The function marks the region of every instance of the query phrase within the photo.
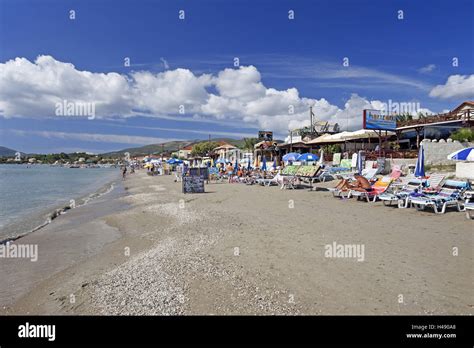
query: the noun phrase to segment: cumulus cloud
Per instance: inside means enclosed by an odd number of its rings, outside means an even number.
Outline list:
[[[451,75],[448,79],[445,84],[435,86],[431,91],[429,95],[432,97],[444,99],[455,98],[474,98],[474,74],[471,75]]]
[[[82,103],[95,103],[96,118],[127,117],[142,115],[180,119],[184,117],[200,120],[222,120],[272,130],[278,133],[285,133],[290,129],[309,125],[309,107],[312,106],[317,119],[339,123],[342,128],[353,129],[362,126],[362,109],[367,108],[379,108],[381,101],[370,101],[356,94],[352,95],[342,109],[323,98],[317,99],[302,97],[296,88],[281,90],[265,86],[261,80],[261,74],[255,66],[242,66],[237,69],[224,69],[215,75],[207,74],[197,75],[187,69],[174,69],[155,74],[148,71],[134,71],[127,75],[115,73],[97,73],[79,70],[72,64],[58,61],[50,56],[40,56],[33,62],[21,57],[0,64],[0,115],[7,117],[47,117],[54,116],[56,104],[64,101]]]

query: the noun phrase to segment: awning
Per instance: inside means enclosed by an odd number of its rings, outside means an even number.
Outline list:
[[[379,137],[379,133],[377,131],[373,130],[364,129],[360,129],[360,130],[352,132],[346,132],[347,134],[343,136],[344,140],[348,141],[351,140],[366,139],[373,138],[377,138]],[[395,135],[395,132],[387,131],[381,131],[381,135],[384,136],[391,136]]]

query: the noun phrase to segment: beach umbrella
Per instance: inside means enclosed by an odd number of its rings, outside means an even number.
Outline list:
[[[304,162],[312,161],[316,161],[320,158],[316,155],[311,153],[304,153],[297,157],[296,161],[306,161]]]
[[[267,157],[263,156],[262,163],[262,169],[263,171],[267,171],[266,158]]]
[[[217,159],[219,160],[216,160],[215,164],[225,163],[224,164],[231,162],[229,160],[221,158]]]
[[[296,161],[296,160],[300,155],[301,154],[297,153],[292,152],[287,154],[282,157],[283,161],[287,162],[290,161]]]
[[[318,163],[321,167],[324,163],[324,152],[322,148],[320,150],[320,158]]]
[[[417,160],[415,170],[415,176],[418,177],[423,177],[425,176],[424,161],[424,151],[423,144],[420,144],[420,146]]]
[[[358,152],[357,161],[357,170],[358,174],[362,174],[363,166],[363,160],[362,156],[361,151]]]
[[[469,147],[471,148],[465,148],[452,153],[446,157],[450,160],[467,161],[474,161],[474,147]]]

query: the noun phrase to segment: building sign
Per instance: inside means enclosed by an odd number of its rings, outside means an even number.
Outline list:
[[[259,131],[258,134],[258,141],[272,141],[273,139],[273,132],[269,131]]]
[[[188,171],[189,176],[198,176],[202,178],[204,179],[202,180],[209,180],[209,171],[207,167],[196,167],[194,168],[189,168]]]
[[[365,109],[363,112],[363,128],[366,129],[377,130],[396,131],[396,115],[384,115],[381,111],[377,110],[369,110]]]
[[[204,178],[200,176],[184,176],[183,179],[182,183],[182,187],[183,193],[204,193]]]

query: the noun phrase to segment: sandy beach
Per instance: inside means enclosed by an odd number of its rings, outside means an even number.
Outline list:
[[[3,259],[0,271],[0,306],[2,314],[118,314],[122,315],[235,314],[473,314],[474,296],[472,291],[473,269],[473,222],[466,220],[463,213],[450,211],[443,215],[384,206],[380,202],[371,203],[335,198],[323,188],[335,186],[335,181],[316,184],[316,190],[281,190],[277,187],[248,186],[241,184],[213,183],[207,185],[205,194],[181,194],[181,183],[175,183],[172,176],[148,176],[143,170],[128,176],[123,185],[104,197],[60,216],[48,226],[16,241],[25,244],[38,244],[38,262],[22,259]],[[364,245],[364,259],[325,257],[325,247],[334,243]],[[452,255],[456,246],[459,255]]]

